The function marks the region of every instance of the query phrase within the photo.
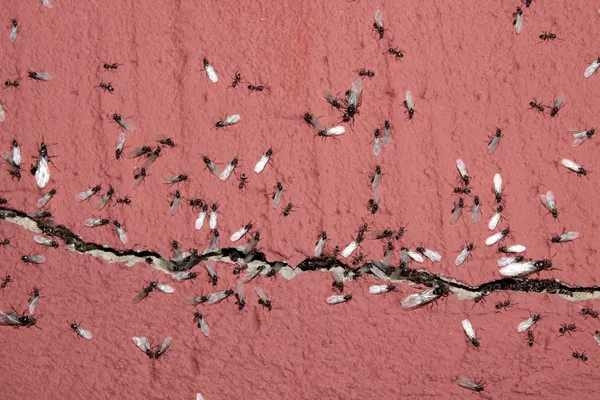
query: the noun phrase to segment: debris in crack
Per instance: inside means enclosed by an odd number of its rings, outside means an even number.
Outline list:
[[[107,246],[85,241],[79,236],[63,225],[59,225],[48,219],[31,217],[25,212],[5,207],[0,207],[0,219],[17,225],[36,234],[43,233],[46,237],[58,238],[72,251],[101,258],[110,263],[122,262],[130,266],[139,262],[147,263],[169,275],[190,270],[204,260],[218,261],[237,265],[233,272],[248,269],[250,274],[261,268],[262,275],[273,276],[278,273],[290,280],[299,273],[314,271],[329,271],[333,268],[340,267],[345,271],[343,280],[354,280],[365,274],[372,275],[371,267],[381,268],[387,276],[394,276],[393,281],[406,281],[428,287],[430,291],[448,291],[456,295],[461,299],[481,299],[493,292],[512,291],[517,292],[546,293],[559,296],[572,301],[579,301],[593,299],[600,299],[600,286],[585,287],[570,285],[551,279],[505,278],[487,282],[477,286],[471,286],[440,275],[435,275],[425,270],[412,269],[403,263],[397,267],[383,267],[380,261],[365,261],[359,266],[348,265],[333,257],[308,258],[293,267],[282,261],[268,261],[265,254],[255,249],[261,235],[257,231],[245,246],[224,248],[210,248],[200,255],[196,249],[169,259],[152,250],[118,250]]]

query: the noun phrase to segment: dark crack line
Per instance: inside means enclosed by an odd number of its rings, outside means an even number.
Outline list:
[[[334,268],[343,268],[345,280],[354,280],[364,275],[372,275],[371,266],[383,267],[375,261],[365,261],[361,266],[351,266],[331,257],[325,258],[308,258],[293,267],[284,261],[269,261],[264,253],[254,249],[247,254],[244,250],[244,246],[230,247],[207,251],[201,254],[195,251],[175,259],[168,258],[153,250],[137,250],[131,249],[119,250],[103,245],[86,241],[63,225],[57,225],[53,220],[34,218],[22,211],[0,206],[0,219],[16,224],[33,232],[38,231],[49,237],[57,238],[78,253],[94,255],[99,252],[101,257],[110,259],[114,262],[145,262],[166,273],[189,271],[204,260],[217,260],[233,264],[245,263],[246,265],[257,262],[268,267],[261,272],[269,277],[281,272],[283,268],[304,272],[315,271],[328,271]],[[423,270],[414,269],[404,266],[382,268],[389,277],[395,270],[398,277],[397,281],[406,281],[428,287],[447,286],[451,292],[467,299],[480,298],[494,292],[510,291],[519,292],[546,293],[573,300],[584,300],[600,298],[600,286],[585,287],[567,284],[556,280],[523,278],[519,279],[507,278],[490,281],[477,286],[473,286]],[[233,271],[239,273],[239,267]]]

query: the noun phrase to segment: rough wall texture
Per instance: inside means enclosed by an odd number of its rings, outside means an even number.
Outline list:
[[[219,229],[225,246],[231,233],[252,219],[261,232],[260,248],[270,261],[283,260],[295,265],[310,254],[321,230],[327,231],[331,246],[348,244],[363,221],[380,230],[409,224],[405,245],[435,248],[445,260],[424,265],[428,270],[475,286],[498,278],[495,249],[484,247],[487,220],[493,212],[492,176],[499,171],[504,178],[507,205],[503,224],[514,231],[510,242],[525,244],[530,258],[552,258],[558,269],[540,274],[573,285],[598,286],[597,253],[597,143],[594,138],[575,150],[568,128],[593,128],[598,116],[600,76],[585,79],[582,72],[599,54],[592,41],[600,34],[597,6],[583,0],[565,2],[535,1],[526,9],[523,33],[517,37],[512,22],[515,3],[494,1],[454,2],[451,7],[431,1],[384,2],[218,2],[56,1],[53,9],[40,10],[35,1],[1,0],[4,19],[16,18],[21,26],[16,44],[10,43],[8,25],[0,43],[0,78],[26,77],[28,69],[53,73],[52,82],[21,81],[21,87],[1,90],[7,120],[0,125],[2,152],[17,138],[23,150],[24,179],[15,183],[6,172],[0,175],[2,194],[14,209],[31,212],[42,193],[26,170],[43,137],[53,156],[51,187],[59,190],[50,207],[56,221],[91,242],[124,248],[111,228],[85,229],[82,222],[93,215],[123,221],[132,247],[170,254],[170,240],[202,250],[208,245],[208,230],[194,231],[195,212],[184,205],[174,217],[169,214],[170,188],[161,181],[170,173],[189,173],[190,182],[179,187],[183,195],[219,203]],[[204,338],[192,321],[194,308],[185,305],[184,298],[213,290],[203,276],[194,282],[174,283],[174,295],[152,294],[149,299],[133,306],[131,299],[149,280],[169,281],[168,276],[141,262],[130,268],[63,249],[40,249],[32,240],[33,234],[4,220],[0,233],[15,245],[2,248],[2,271],[15,279],[0,293],[0,310],[22,307],[32,286],[41,287],[39,330],[1,328],[0,384],[4,399],[102,398],[185,399],[200,391],[207,398],[390,398],[424,396],[451,398],[469,395],[454,382],[456,375],[485,379],[489,397],[592,398],[599,385],[593,374],[600,361],[600,349],[591,336],[600,323],[578,313],[594,302],[576,303],[550,294],[492,293],[485,304],[475,304],[452,295],[430,307],[406,313],[398,301],[419,289],[402,283],[399,292],[380,297],[367,295],[372,276],[346,284],[354,300],[332,308],[323,300],[331,294],[331,278],[323,272],[305,273],[291,280],[261,277],[248,285],[249,306],[240,313],[232,302],[201,308],[211,327],[211,337]],[[321,140],[301,119],[308,109],[330,126],[340,120],[320,95],[324,87],[343,94],[362,66],[377,74],[365,83],[363,102],[354,127],[338,140]],[[134,160],[113,158],[119,130],[109,117],[116,111],[131,119],[138,129],[127,137],[126,149],[152,143],[156,135],[172,136],[178,147],[165,149],[139,190],[132,192]],[[484,221],[474,226],[466,215],[454,226],[449,224],[456,158],[465,160],[483,205]],[[94,201],[76,205],[74,194],[99,183],[133,199],[132,207],[112,205],[99,212]],[[239,170],[250,175],[248,189],[240,192],[233,177],[224,184],[204,169],[202,154],[223,165],[237,155],[241,160]],[[148,360],[130,341],[142,334],[157,342],[170,335],[175,340],[163,360]],[[383,170],[381,211],[373,216],[366,210],[370,192],[368,174],[377,163]],[[372,131],[386,119],[393,121],[392,144],[376,159],[372,152]],[[532,96],[547,104],[562,91],[567,100],[557,119],[527,109]],[[271,207],[268,195],[278,179],[285,186],[284,201],[298,206],[287,218]],[[514,327],[537,311],[543,315],[535,330],[537,344],[530,348]],[[236,89],[226,88],[237,70],[248,80],[268,84],[266,93],[248,93],[245,83]],[[561,211],[559,222],[545,213],[538,196],[549,189],[555,192]],[[466,341],[459,321],[470,318],[483,344],[478,352]],[[582,233],[577,242],[549,247],[548,237],[565,229]],[[387,36],[380,42],[370,30],[375,9],[383,9]],[[457,269],[451,261],[468,240],[477,244],[472,259]],[[560,166],[560,158],[572,158],[593,172],[580,178]],[[79,341],[65,321],[78,320],[95,335],[91,342]],[[504,129],[500,149],[493,157],[486,153],[487,139],[498,126]],[[272,162],[260,176],[252,172],[253,165],[270,146],[276,151]],[[259,306],[251,289],[258,284],[274,299],[271,313]],[[233,113],[240,113],[242,122],[226,131],[212,128],[216,120]],[[402,103],[405,89],[414,92],[417,114],[407,122]],[[222,289],[236,286],[231,265],[217,264]],[[21,254],[44,253],[48,262],[38,266],[20,263]],[[381,258],[383,244],[366,240],[362,250],[370,258]],[[201,64],[206,55],[221,78],[216,85],[208,80]],[[575,321],[581,331],[559,338],[559,324]],[[539,44],[538,34],[552,29],[562,40]],[[497,314],[493,304],[509,297],[516,306]],[[406,56],[398,61],[384,52],[391,46],[401,46]],[[571,348],[588,353],[587,366],[571,358]],[[117,71],[103,71],[102,62],[123,63]],[[98,88],[100,81],[113,82],[113,95]]]

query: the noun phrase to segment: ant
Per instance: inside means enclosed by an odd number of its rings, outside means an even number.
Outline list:
[[[599,317],[599,313],[590,308],[584,308],[581,310],[581,314],[586,316],[588,315],[593,318],[598,319]]]
[[[374,201],[376,200],[372,199],[369,199],[368,203],[367,208],[372,214],[375,214],[379,209],[379,204]]]
[[[242,78],[240,73],[238,72],[236,72],[234,78],[234,79],[231,85],[232,88],[236,88],[238,84],[239,84]]]
[[[495,307],[498,311],[499,313],[501,309],[508,310],[506,309],[512,305],[510,300],[505,300],[507,301],[496,303]]]
[[[546,107],[537,102],[538,101],[534,98],[532,99],[534,100],[529,103],[530,109],[536,109],[538,112],[543,113],[544,113],[545,108]]]
[[[366,77],[372,78],[376,75],[375,74],[373,71],[362,68],[359,72],[359,76],[363,77],[368,76]]]
[[[178,175],[173,176],[170,178],[166,178],[168,179],[164,182],[167,184],[175,184],[181,182],[188,181],[189,178],[188,175],[184,174],[180,174]]]
[[[170,138],[160,136],[162,137],[157,138],[157,140],[160,144],[165,145],[171,148],[173,148],[176,146],[174,141]]]
[[[578,361],[580,360],[584,362],[584,363],[588,361],[588,358],[585,353],[586,353],[585,351],[581,353],[578,352],[571,349],[572,351],[572,357],[578,360]]]
[[[13,281],[10,275],[8,273],[3,279],[1,285],[0,283],[0,288],[3,289],[7,287],[8,283],[13,282]]]
[[[363,253],[360,253],[353,259],[352,264],[352,265],[357,266],[364,260],[365,256]]]
[[[5,84],[5,87],[19,87],[19,83],[20,79],[18,79],[13,81],[9,80],[6,80],[4,84]]]
[[[527,334],[527,343],[529,347],[532,347],[535,341],[534,337],[534,333],[532,331],[528,331]]]
[[[114,92],[114,88],[110,82],[106,84],[103,82],[101,82],[99,86],[101,88],[105,91],[107,91],[111,93]]]
[[[251,92],[263,92],[265,88],[265,86],[263,85],[256,85],[250,84],[249,83],[248,88]]]
[[[559,332],[561,335],[562,336],[566,333],[571,334],[571,332],[573,332],[577,331],[577,328],[574,322],[570,324],[561,324],[563,325],[559,328]]]
[[[286,207],[285,208],[282,213],[284,217],[286,217],[293,211],[293,207],[294,207],[292,203],[288,203]]]
[[[103,66],[104,69],[109,70],[115,70],[122,64],[112,63],[104,63]]]
[[[550,113],[549,112],[550,117],[553,117],[558,116],[559,111],[561,110],[564,105],[562,95],[558,95],[560,96],[556,99],[555,99],[552,107]]]
[[[562,39],[557,37],[556,34],[555,34],[550,31],[548,32],[544,32],[538,36],[541,41],[540,43],[544,42],[548,42],[548,41],[557,39],[560,40],[564,40]]]
[[[471,193],[471,189],[468,187],[453,187],[453,193],[456,194],[463,194],[468,195]]]
[[[390,54],[394,55],[394,56],[396,60],[401,59],[404,57],[403,51],[397,48],[389,48],[387,53]]]
[[[242,190],[247,187],[248,182],[248,178],[246,174],[244,173],[242,173],[239,179],[240,182],[238,186],[239,189]]]

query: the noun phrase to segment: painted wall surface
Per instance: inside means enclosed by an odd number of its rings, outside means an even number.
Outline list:
[[[327,252],[350,243],[364,221],[375,231],[408,225],[402,243],[396,243],[392,265],[400,264],[400,246],[423,246],[440,252],[443,262],[412,265],[474,287],[499,278],[496,248],[484,245],[494,207],[492,176],[502,173],[506,205],[501,227],[514,231],[504,244],[525,244],[528,259],[552,258],[555,269],[532,276],[590,288],[598,284],[598,144],[596,137],[574,149],[571,128],[582,131],[598,124],[600,76],[583,77],[584,70],[599,56],[600,4],[583,0],[564,2],[534,0],[524,11],[523,32],[518,36],[512,23],[517,2],[356,1],[245,2],[211,1],[54,1],[53,9],[41,8],[36,0],[0,0],[5,26],[0,38],[0,79],[21,79],[19,88],[2,88],[0,96],[6,116],[0,127],[1,152],[9,151],[11,140],[18,139],[23,153],[21,181],[0,170],[0,190],[8,208],[30,213],[50,187],[58,192],[47,208],[57,221],[87,241],[122,249],[150,249],[170,258],[172,240],[202,252],[210,242],[209,228],[193,229],[197,212],[183,202],[175,217],[169,213],[170,195],[177,188],[185,199],[197,197],[218,205],[222,247],[230,247],[229,235],[251,220],[262,236],[258,247],[270,261],[282,260],[293,266],[310,256],[322,229],[328,234]],[[46,249],[32,241],[35,234],[7,221],[0,221],[0,239],[9,238],[12,244],[1,248],[0,274],[10,274],[14,281],[0,291],[0,311],[24,310],[31,288],[40,288],[38,329],[0,327],[0,385],[3,399],[189,399],[201,392],[207,400],[231,398],[269,399],[462,398],[471,394],[456,384],[456,376],[485,381],[488,398],[597,398],[600,348],[593,338],[600,321],[580,315],[582,307],[600,307],[595,301],[574,302],[548,293],[497,292],[476,304],[452,294],[433,305],[412,311],[403,310],[399,301],[425,287],[400,283],[397,292],[372,297],[367,289],[378,281],[370,275],[345,284],[351,302],[330,307],[324,300],[333,293],[328,272],[306,272],[292,279],[261,276],[246,285],[248,306],[240,312],[231,298],[217,305],[199,306],[212,330],[205,338],[193,321],[194,309],[184,299],[237,286],[232,264],[215,263],[221,281],[213,290],[202,263],[194,268],[200,278],[180,283],[143,262],[130,267],[64,249]],[[320,93],[326,88],[343,96],[362,67],[376,72],[374,78],[365,78],[360,113],[340,138],[320,138],[301,118],[309,110],[329,127],[340,123],[341,113],[331,108]],[[131,120],[138,129],[127,134],[125,151],[154,142],[156,135],[172,136],[177,147],[164,149],[142,185],[133,192],[133,172],[143,161],[114,157],[119,128],[110,118],[116,112]],[[463,218],[451,226],[457,158],[465,161],[472,183]],[[112,204],[98,212],[98,196],[79,204],[74,195],[98,184],[132,200],[131,206]],[[28,169],[43,139],[52,157],[50,185],[40,190]],[[206,169],[201,157],[208,156],[222,168],[237,155],[240,161],[235,173],[249,175],[247,189],[239,190],[236,176],[223,183]],[[161,360],[149,360],[132,342],[132,336],[147,336],[156,345],[169,335],[174,341]],[[387,119],[392,122],[392,142],[377,158],[373,153],[373,130]],[[368,176],[377,164],[382,170],[380,211],[373,215],[366,208],[372,194]],[[130,239],[122,245],[112,227],[85,228],[82,222],[91,217],[119,219]],[[147,300],[132,305],[132,298],[152,279],[174,286],[175,294],[151,293]],[[555,119],[528,108],[533,98],[547,105],[564,92],[565,104]],[[541,313],[532,348],[515,326],[535,313]],[[273,208],[270,196],[277,181],[284,185],[282,205],[292,202],[295,210],[287,217]],[[366,238],[360,251],[369,259],[382,259],[386,243]],[[540,204],[539,195],[550,190],[556,195],[560,217],[555,221]],[[466,317],[473,323],[482,345],[476,351],[467,340],[460,324]],[[580,177],[560,165],[561,158],[574,159],[591,172]],[[581,233],[575,242],[550,245],[549,238],[566,230]],[[275,151],[271,162],[260,175],[253,172],[254,164],[269,147]],[[468,241],[476,244],[471,258],[458,268],[453,260]],[[386,31],[381,41],[372,30],[373,14],[382,9]],[[67,322],[78,321],[95,336],[91,341],[79,340]],[[416,113],[408,122],[402,100],[407,89],[414,93]],[[214,122],[235,112],[242,116],[239,125],[217,130]],[[497,153],[487,154],[487,142],[498,126],[504,133]],[[481,198],[483,217],[478,225],[470,221],[473,194]],[[272,312],[258,304],[253,289],[260,286],[274,302]],[[27,70],[50,72],[55,77],[47,83],[27,79]],[[213,64],[220,81],[211,84],[203,68],[203,56]],[[161,182],[171,174],[188,174],[189,181],[173,187]],[[21,255],[43,254],[47,261],[40,265],[22,264]],[[11,44],[9,24],[14,17],[19,23],[18,40]],[[559,326],[573,321],[579,330],[561,337]],[[561,39],[540,43],[539,34],[551,30]],[[249,93],[248,82],[267,85],[263,93]],[[509,299],[515,305],[498,313],[494,304]],[[405,53],[401,61],[386,52],[397,45]],[[573,359],[572,351],[586,351],[587,363]],[[104,61],[122,64],[114,72],[102,69]],[[237,70],[244,79],[237,88],[229,88]],[[112,83],[113,94],[100,89],[99,82]]]

